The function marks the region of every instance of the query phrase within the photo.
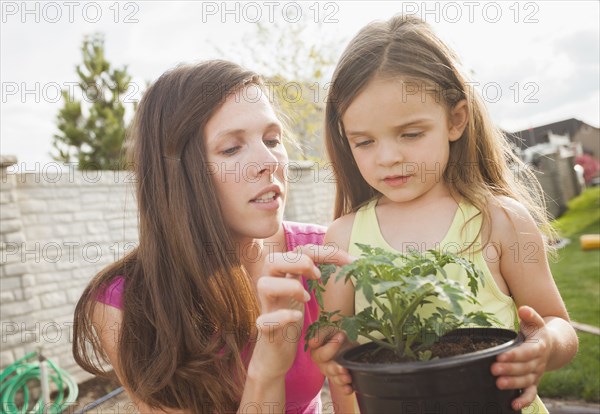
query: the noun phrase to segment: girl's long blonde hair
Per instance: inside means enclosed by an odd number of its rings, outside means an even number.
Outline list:
[[[468,103],[468,124],[461,138],[451,143],[448,165],[444,173],[444,178],[453,194],[462,196],[482,212],[484,223],[491,222],[487,206],[490,196],[506,196],[521,202],[530,212],[542,230],[548,235],[554,234],[549,225],[541,186],[533,174],[513,152],[503,133],[491,122],[484,104],[477,92],[468,84],[458,67],[458,58],[435,34],[429,25],[416,17],[406,16],[396,16],[385,22],[375,22],[366,26],[357,34],[344,51],[334,72],[326,107],[325,134],[326,147],[337,182],[334,218],[356,211],[363,204],[379,194],[363,179],[354,160],[344,129],[342,118],[350,104],[369,82],[377,76],[407,80],[420,90],[426,88],[449,110],[463,99]]]

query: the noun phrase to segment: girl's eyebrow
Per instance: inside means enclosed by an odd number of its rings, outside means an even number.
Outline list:
[[[411,126],[422,124],[424,124],[432,121],[434,119],[427,117],[423,118],[419,118],[403,124],[398,125],[392,128],[395,130],[399,130],[404,129]]]
[[[430,118],[420,118],[392,127],[393,130],[401,130],[411,126],[424,123],[430,122],[433,120]],[[347,137],[356,136],[360,136],[369,135],[369,131],[363,131],[359,130],[355,131],[350,130],[352,131],[346,131],[346,135]]]

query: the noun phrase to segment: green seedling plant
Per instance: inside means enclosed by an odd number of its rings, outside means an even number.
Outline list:
[[[401,361],[425,361],[432,358],[432,353],[428,348],[447,332],[460,327],[471,326],[486,327],[497,321],[491,314],[481,311],[464,313],[462,303],[479,304],[477,297],[479,286],[484,284],[482,272],[466,259],[455,254],[429,250],[423,253],[413,250],[405,254],[395,253],[361,244],[356,244],[362,251],[361,257],[353,262],[340,268],[335,280],[344,278],[346,283],[352,281],[357,292],[361,291],[370,305],[354,316],[341,315],[339,311],[327,312],[323,310],[323,293],[328,280],[339,268],[334,265],[322,265],[321,270],[321,281],[309,280],[309,288],[314,291],[321,310],[320,317],[307,330],[305,341],[328,329],[343,330],[351,341],[356,341],[361,336],[377,344],[377,350],[390,349]],[[452,263],[459,265],[468,274],[468,287],[448,278],[445,267]],[[435,303],[435,309],[428,317],[423,317],[418,311],[425,305]]]

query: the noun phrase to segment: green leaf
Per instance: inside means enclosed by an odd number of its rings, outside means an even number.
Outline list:
[[[432,354],[431,350],[425,350],[427,351],[419,352],[418,355],[418,359],[421,361],[428,361],[431,359],[432,355]]]
[[[324,286],[325,285],[327,284],[331,275],[335,273],[335,272],[338,268],[336,265],[332,264],[319,264],[318,266],[321,273],[321,278],[320,278]]]
[[[373,302],[374,295],[373,288],[371,284],[366,283],[361,285],[362,290],[365,297],[369,304]]]
[[[355,341],[358,339],[358,335],[360,328],[357,318],[353,317],[343,318],[341,325],[341,329],[343,329],[351,341]]]
[[[404,285],[403,281],[382,281],[373,285],[373,287],[375,294],[380,295],[387,292],[389,290],[395,288],[399,288],[403,286]]]
[[[352,339],[361,336],[373,341],[381,348],[391,349],[399,356],[416,360],[422,358],[427,359],[432,356],[425,351],[427,346],[435,342],[440,336],[457,327],[470,325],[489,326],[493,321],[493,316],[482,312],[472,312],[464,316],[463,307],[465,302],[478,304],[476,295],[483,273],[469,261],[457,255],[445,254],[432,250],[422,253],[412,250],[405,254],[391,253],[379,248],[375,248],[362,244],[356,244],[362,253],[361,257],[349,265],[343,266],[339,271],[337,278],[351,279],[357,292],[363,295],[370,305],[353,317],[342,317],[336,322]],[[451,278],[446,269],[448,264],[456,264],[467,273],[468,285],[464,286]],[[435,310],[424,320],[420,314],[420,308],[435,303]],[[332,323],[330,319],[320,317],[318,322],[323,324]]]

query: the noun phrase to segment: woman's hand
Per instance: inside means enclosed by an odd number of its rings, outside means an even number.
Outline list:
[[[514,409],[518,410],[525,407],[535,400],[537,393],[537,387],[544,372],[551,354],[552,346],[552,337],[546,327],[546,322],[533,308],[526,306],[518,308],[521,330],[526,337],[525,341],[518,347],[499,355],[491,368],[493,375],[498,376],[496,382],[498,389],[523,389],[523,393],[512,403]]]
[[[262,313],[257,320],[258,335],[248,373],[264,379],[284,376],[292,365],[295,357],[303,326],[304,304],[310,300],[310,294],[305,290],[301,280],[301,276],[310,279],[320,279],[320,272],[315,263],[333,263],[339,265],[350,263],[351,259],[346,253],[326,246],[306,245],[297,248],[295,251],[282,253],[270,253],[265,261],[262,274],[257,283],[257,291]]]

